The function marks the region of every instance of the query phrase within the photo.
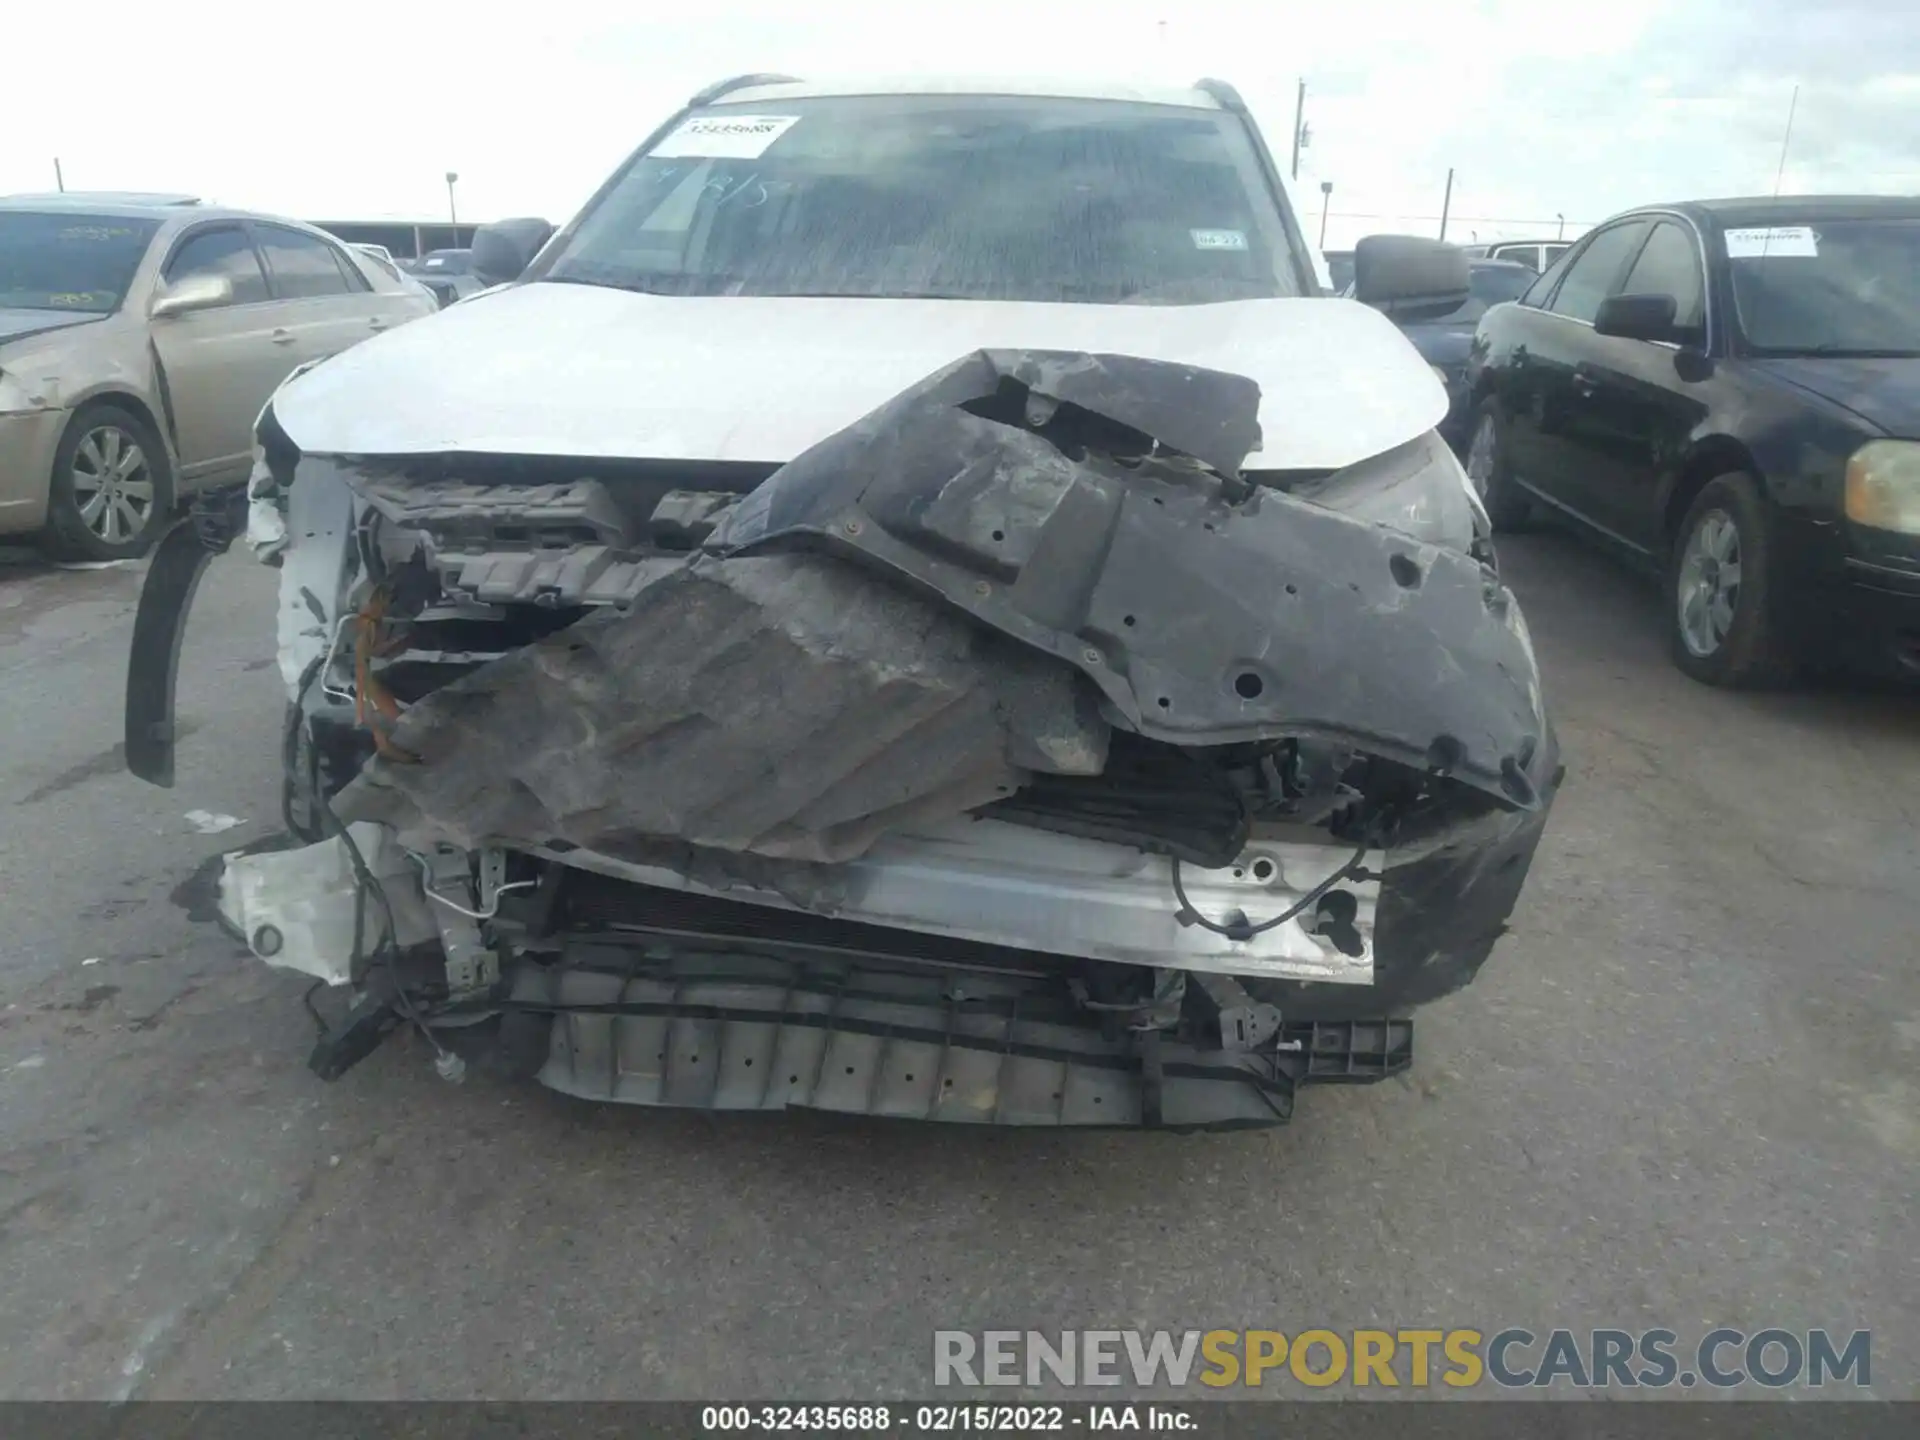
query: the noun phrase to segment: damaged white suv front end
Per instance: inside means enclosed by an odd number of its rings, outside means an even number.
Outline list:
[[[1523,619],[1494,571],[1480,507],[1432,427],[1445,397],[1382,316],[1298,289],[1193,306],[706,293],[568,280],[565,257],[635,174],[664,194],[699,160],[695,206],[788,204],[803,188],[764,162],[842,100],[768,85],[665,126],[521,282],[292,379],[265,412],[250,491],[201,499],[155,553],[128,675],[129,768],[172,782],[172,667],[198,575],[240,531],[279,570],[287,839],[219,863],[218,912],[258,958],[340,987],[349,1000],[312,1058],[332,1078],[402,1023],[427,1033],[449,1074],[480,1053],[584,1098],[723,1109],[789,1107],[1007,1124],[1229,1126],[1287,1119],[1299,1083],[1380,1079],[1410,1063],[1411,1009],[1472,979],[1518,896],[1561,772]],[[1195,253],[1231,252],[1244,229],[1193,229]],[[738,125],[765,130],[782,121],[741,178]],[[730,105],[729,140],[675,140]],[[1276,180],[1279,242],[1294,231]],[[1224,99],[1209,124],[1243,123]]]

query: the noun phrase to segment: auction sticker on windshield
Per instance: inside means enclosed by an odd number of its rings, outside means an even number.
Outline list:
[[[1247,239],[1241,230],[1196,228],[1189,231],[1194,247],[1201,250],[1220,250],[1243,251],[1247,249]]]
[[[1811,227],[1751,227],[1726,230],[1725,236],[1728,258],[1733,259],[1783,256],[1790,257],[1818,257],[1818,236]]]
[[[714,158],[751,159],[760,157],[769,146],[797,122],[798,116],[742,115],[698,117],[685,121],[649,153],[655,158]]]

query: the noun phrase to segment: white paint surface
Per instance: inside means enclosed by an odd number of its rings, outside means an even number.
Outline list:
[[[1262,450],[1247,462],[1252,469],[1336,468],[1385,450],[1432,428],[1446,413],[1446,394],[1430,368],[1386,317],[1355,303],[1315,297],[1169,306],[817,298],[665,297],[580,285],[541,283],[508,288],[363,343],[283,387],[273,405],[288,436],[309,454],[404,454],[479,452],[783,463],[956,359],[980,348],[1023,348],[1116,353],[1192,364],[1251,376],[1261,387]]]

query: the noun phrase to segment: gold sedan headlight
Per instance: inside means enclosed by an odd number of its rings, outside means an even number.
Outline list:
[[[1910,535],[1920,535],[1920,441],[1876,440],[1863,445],[1849,459],[1845,474],[1845,514],[1850,521],[1868,527]]]

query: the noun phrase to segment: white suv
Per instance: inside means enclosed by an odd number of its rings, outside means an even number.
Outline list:
[[[703,93],[656,131],[557,236],[537,221],[482,228],[474,264],[510,283],[294,377],[266,408],[251,495],[171,536],[149,582],[129,680],[129,765],[171,778],[170,661],[196,556],[247,521],[252,548],[282,568],[281,669],[288,686],[287,815],[307,848],[228,859],[221,911],[256,955],[357,995],[313,1059],[331,1077],[402,1018],[449,1058],[490,1038],[552,1087],[597,1099],[716,1108],[806,1107],[1004,1124],[1237,1125],[1286,1119],[1298,1084],[1385,1077],[1410,1061],[1409,1010],[1472,979],[1525,879],[1560,772],[1524,622],[1492,567],[1483,512],[1435,428],[1447,399],[1429,367],[1377,309],[1327,297],[1274,160],[1232,89],[808,83],[753,76]],[[1375,236],[1355,254],[1358,296],[1405,317],[1457,308],[1467,285],[1460,253],[1429,241]]]

